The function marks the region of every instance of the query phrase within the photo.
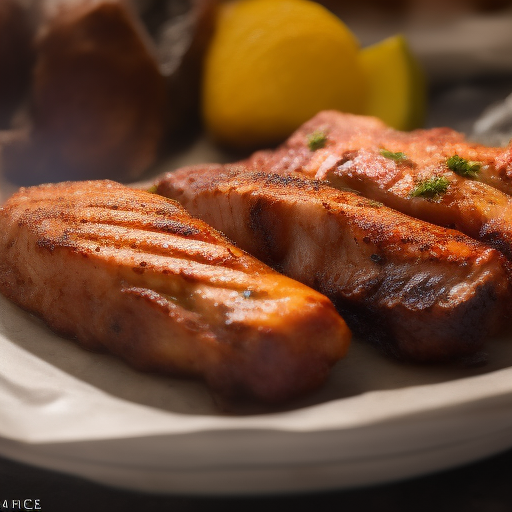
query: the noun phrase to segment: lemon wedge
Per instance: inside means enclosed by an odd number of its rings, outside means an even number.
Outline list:
[[[359,45],[355,37],[339,19],[317,3],[306,0],[241,0],[223,5],[220,11],[215,34],[206,55],[203,82],[203,116],[206,128],[216,141],[231,148],[248,149],[276,144],[286,138],[300,125],[321,110],[330,109],[363,114],[365,101],[365,79],[359,57]]]
[[[365,114],[378,117],[390,126],[399,130],[408,130],[419,127],[423,124],[426,112],[427,98],[427,89],[425,76],[419,62],[410,50],[407,40],[401,35],[396,35],[360,51],[360,60],[366,76],[367,88],[367,94]]]

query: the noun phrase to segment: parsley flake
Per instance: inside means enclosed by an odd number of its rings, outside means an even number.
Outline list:
[[[450,183],[450,181],[446,177],[440,176],[442,177],[435,177],[419,182],[411,193],[411,197],[423,197],[435,199],[446,192]]]
[[[315,151],[319,149],[324,148],[327,142],[327,135],[322,131],[318,130],[307,136],[308,142],[308,146],[311,151]]]
[[[398,162],[399,161],[407,160],[407,157],[405,153],[401,152],[393,152],[386,149],[381,149],[380,152],[381,155],[386,158],[391,159]]]
[[[147,192],[154,194],[157,192],[157,186],[155,185],[153,185],[147,189]]]
[[[457,174],[464,177],[469,178],[476,178],[480,170],[481,166],[480,162],[470,161],[457,155],[455,155],[447,159],[446,164],[448,168]]]

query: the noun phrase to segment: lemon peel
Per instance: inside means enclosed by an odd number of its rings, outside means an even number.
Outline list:
[[[221,7],[217,28],[206,57],[203,84],[203,116],[206,128],[215,140],[228,147],[244,149],[273,145],[283,140],[304,122],[321,110],[330,109],[362,114],[365,108],[366,80],[359,57],[359,45],[357,39],[339,19],[319,4],[306,0],[241,0]]]
[[[423,125],[426,113],[427,97],[427,86],[425,76],[420,64],[411,51],[405,37],[401,35],[396,35],[371,46],[362,49],[360,53],[360,60],[366,76],[367,86],[367,97],[365,114],[378,117],[391,127],[400,130],[408,130],[417,128]]]

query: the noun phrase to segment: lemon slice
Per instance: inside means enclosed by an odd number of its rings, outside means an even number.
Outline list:
[[[300,125],[321,110],[335,109],[347,112],[363,113],[365,97],[365,77],[359,61],[359,46],[355,37],[340,20],[319,4],[305,0],[243,0],[224,5],[219,15],[217,28],[206,57],[203,84],[203,115],[206,127],[215,140],[229,147],[247,149],[275,144],[286,138]]]
[[[406,40],[403,36],[397,35],[384,40],[372,46],[363,49],[360,53],[360,61],[366,75],[367,87],[366,114],[378,117],[395,129],[408,130],[419,127],[423,124],[425,116],[427,100],[427,91],[425,75],[418,61],[412,53]]]

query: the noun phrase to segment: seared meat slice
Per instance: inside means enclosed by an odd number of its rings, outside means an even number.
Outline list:
[[[409,215],[437,224],[457,229],[496,248],[512,260],[512,198],[494,187],[508,189],[507,176],[512,176],[512,146],[506,149],[488,148],[465,142],[461,135],[448,129],[419,130],[408,133],[395,131],[374,118],[358,116],[328,111],[319,114],[306,123],[277,150],[256,153],[247,163],[250,168],[282,173],[300,172],[309,177],[328,181],[335,188],[349,188]],[[459,167],[466,167],[466,174],[476,174],[476,180],[460,176],[448,167],[447,160],[456,155],[467,162],[459,161]],[[324,146],[313,150],[309,147],[311,134],[323,138]],[[457,160],[452,160],[451,167],[456,168]],[[477,160],[479,165],[469,169]]]
[[[113,182],[101,181],[48,185],[25,189],[14,195],[0,211],[0,291],[22,307],[42,317],[54,331],[77,339],[85,348],[106,349],[120,356],[139,369],[160,371],[203,378],[213,389],[228,396],[247,395],[270,403],[284,400],[315,388],[325,380],[329,369],[346,351],[350,336],[349,330],[328,299],[314,290],[281,275],[229,243],[225,237],[201,221],[192,218],[175,202],[153,194],[128,188]]]
[[[180,201],[189,211],[224,232],[241,247],[287,275],[317,289],[331,298],[354,330],[400,357],[422,361],[443,360],[470,353],[480,348],[485,338],[499,326],[509,308],[510,288],[506,261],[500,253],[458,232],[416,220],[351,192],[337,190],[318,181],[261,172],[248,172],[244,165],[212,166],[185,168],[166,175],[157,182],[157,192]]]
[[[512,194],[512,141],[507,148],[489,147],[467,141],[464,135],[449,128],[420,129],[409,132],[403,132],[392,129],[376,118],[365,116],[360,116],[333,111],[323,111],[302,126],[275,152],[262,151],[254,154],[251,161],[268,165],[270,170],[277,170],[284,164],[289,169],[299,170],[304,166],[311,176],[312,169],[329,166],[332,155],[341,156],[361,150],[379,152],[384,149],[396,153],[402,152],[406,155],[405,163],[414,164],[418,172],[425,170],[444,172],[448,170],[447,161],[455,155],[477,166],[473,169],[479,182],[485,183],[508,194]],[[314,151],[309,150],[309,142],[312,134],[323,134],[327,137],[325,146]]]

